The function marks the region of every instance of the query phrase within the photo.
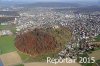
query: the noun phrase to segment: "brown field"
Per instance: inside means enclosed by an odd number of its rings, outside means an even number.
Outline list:
[[[10,66],[18,64],[22,62],[20,57],[16,51],[14,52],[9,53],[1,55],[0,54],[0,59],[1,59],[4,65],[5,66]]]
[[[22,62],[21,58],[20,57],[16,51],[14,52],[13,52],[1,55],[0,58],[2,61],[4,65],[5,66],[13,66],[19,64],[23,63]],[[32,62],[34,63],[30,62],[32,63],[24,63],[24,66],[82,66],[80,64],[76,63],[69,63],[55,64],[46,63],[38,62]]]
[[[90,57],[95,57],[95,60],[99,60],[100,58],[100,50],[99,50],[92,52],[90,55]]]

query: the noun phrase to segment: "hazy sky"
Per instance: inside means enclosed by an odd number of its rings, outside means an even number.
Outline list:
[[[96,2],[100,1],[100,0],[1,0],[4,1],[13,1],[26,2],[75,2],[79,1],[84,2],[91,2],[89,1],[94,2],[92,1]]]

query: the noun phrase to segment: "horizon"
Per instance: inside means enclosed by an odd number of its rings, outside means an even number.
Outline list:
[[[68,2],[72,2],[70,3],[77,2],[86,2],[84,3],[91,2],[98,2],[96,3],[100,2],[99,0],[0,0],[2,3],[2,1],[7,2],[5,1],[14,2],[24,2],[31,3],[44,2],[66,2],[64,3]]]

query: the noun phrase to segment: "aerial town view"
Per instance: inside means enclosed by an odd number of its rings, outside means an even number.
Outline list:
[[[0,66],[100,66],[100,0],[0,0]]]

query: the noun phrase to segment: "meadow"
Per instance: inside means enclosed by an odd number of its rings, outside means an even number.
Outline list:
[[[14,45],[14,40],[15,36],[1,36],[0,39],[0,54],[8,53],[16,50],[15,46]]]

